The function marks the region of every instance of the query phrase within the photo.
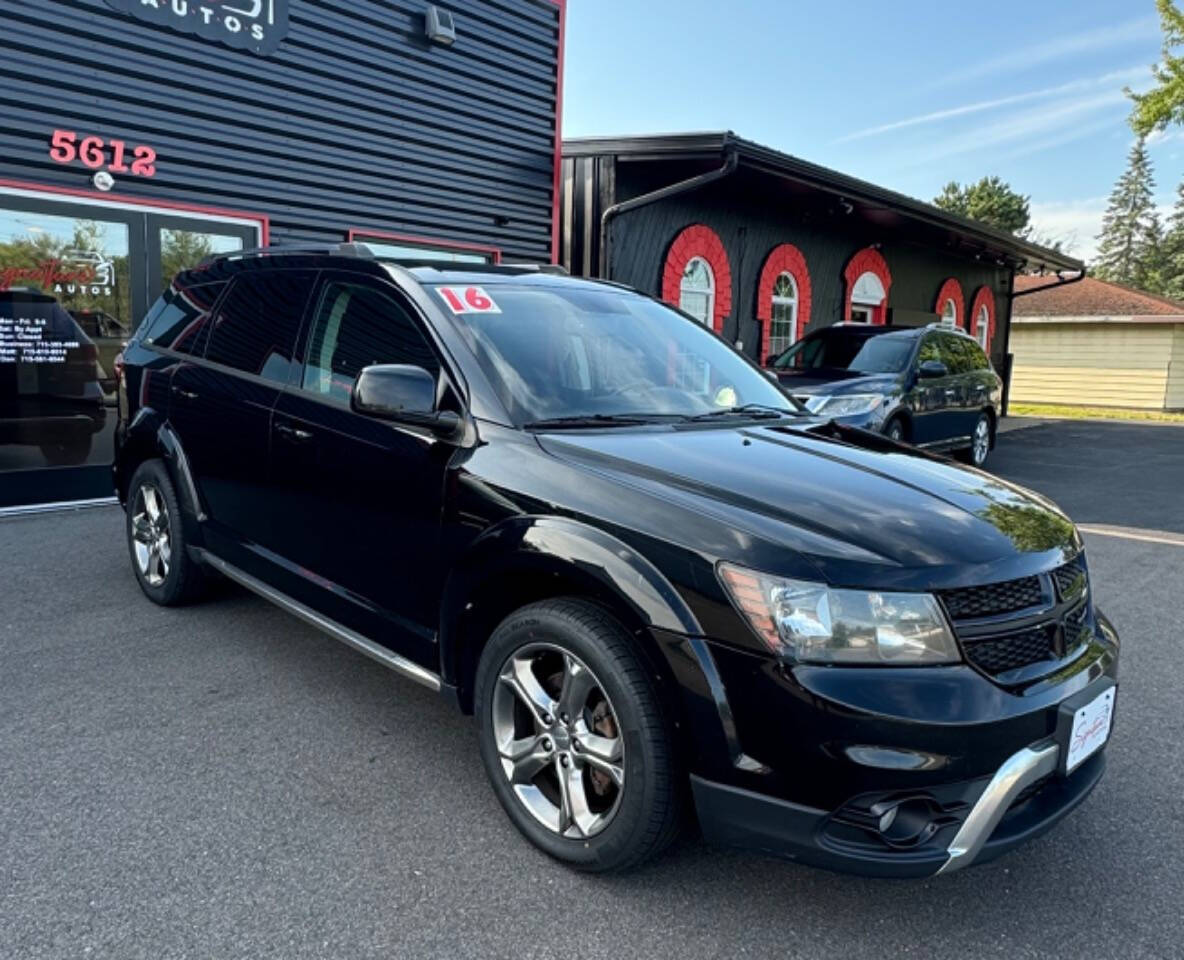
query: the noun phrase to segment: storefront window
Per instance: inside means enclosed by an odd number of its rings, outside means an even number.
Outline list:
[[[0,208],[0,471],[28,468],[71,466],[110,461],[115,383],[114,362],[132,326],[128,225],[124,223],[95,219],[57,216]]]
[[[229,253],[243,249],[243,242],[241,237],[209,232],[201,232],[179,229],[160,229],[161,274],[162,278],[161,292],[167,289],[173,277],[183,270],[193,268],[210,256]]]

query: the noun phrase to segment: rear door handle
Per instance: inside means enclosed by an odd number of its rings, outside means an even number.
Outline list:
[[[172,386],[171,390],[173,394],[190,401],[199,399],[199,394],[195,392],[189,391],[177,386]]]
[[[283,423],[275,424],[275,431],[283,437],[294,442],[305,442],[312,439],[314,434],[308,431]]]

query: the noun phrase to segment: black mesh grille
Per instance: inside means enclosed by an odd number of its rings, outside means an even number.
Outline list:
[[[1021,610],[1039,605],[1044,601],[1040,578],[1036,575],[977,587],[942,591],[941,596],[952,619],[957,620],[993,616]]]
[[[1052,576],[1056,586],[1059,598],[1063,601],[1073,600],[1083,595],[1087,583],[1085,569],[1082,560],[1078,558],[1052,571]]]
[[[1066,615],[1063,621],[1066,651],[1073,651],[1083,640],[1083,634],[1088,628],[1088,611],[1087,604],[1083,603]]]
[[[964,643],[965,655],[981,669],[992,674],[1000,674],[1054,657],[1053,630],[1048,624],[1009,635]]]

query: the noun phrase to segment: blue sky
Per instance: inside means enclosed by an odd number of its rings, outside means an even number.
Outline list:
[[[1035,225],[1068,242],[1076,256],[1091,257],[1107,196],[1123,168],[1132,139],[1123,87],[1146,88],[1161,41],[1153,0],[1047,0],[1043,4],[998,0],[994,4],[927,0],[731,0],[568,0],[564,128],[565,136],[732,129],[742,136],[929,201],[947,181],[999,175],[1031,198]],[[1172,133],[1152,143],[1159,203],[1169,207],[1184,168],[1184,134]]]

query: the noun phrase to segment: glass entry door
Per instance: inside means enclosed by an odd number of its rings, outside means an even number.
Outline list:
[[[198,264],[208,256],[259,245],[260,226],[219,217],[176,216],[133,206],[32,195],[31,191],[0,191],[0,507],[110,496],[116,418],[115,359],[150,305],[178,271]]]

